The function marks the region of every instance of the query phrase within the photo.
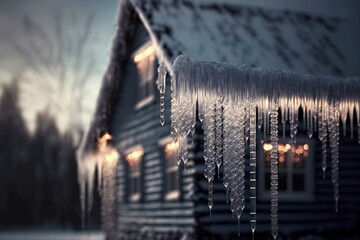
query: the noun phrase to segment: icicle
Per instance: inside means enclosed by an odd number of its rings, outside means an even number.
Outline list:
[[[308,113],[306,104],[304,104],[303,109],[303,125],[304,129],[306,129],[307,131],[308,125]]]
[[[338,211],[339,189],[339,119],[339,104],[337,101],[332,107],[331,105],[330,120],[329,124],[330,132],[330,143],[332,156],[332,163],[331,161],[332,167],[332,180],[334,188],[335,211],[336,212]]]
[[[209,214],[211,218],[212,215],[213,199],[213,178],[210,178],[209,182],[208,183],[208,200]]]
[[[93,204],[93,195],[94,183],[94,179],[96,163],[93,162],[93,157],[91,157],[91,163],[87,165],[88,169],[87,170],[87,217],[89,217]]]
[[[189,134],[191,133],[194,126],[195,119],[194,112],[194,103],[191,102],[190,96],[184,94],[183,96],[180,96],[180,99],[178,103],[178,112],[177,117],[178,119],[176,120],[177,124],[175,128],[178,129],[179,146],[179,150],[178,153],[181,160],[183,161],[184,165],[184,170],[186,170],[186,164],[188,160],[188,148],[187,139]]]
[[[158,85],[158,89],[160,93],[160,124],[163,126],[165,122],[165,97],[166,81],[166,77],[167,73],[165,65],[162,63],[160,63],[158,69],[158,79],[157,83]]]
[[[271,140],[272,149],[271,150],[271,166],[270,171],[271,169],[271,230],[273,238],[276,239],[278,235],[278,112],[278,108],[276,104],[277,103],[273,103],[270,116]]]
[[[85,160],[78,156],[77,157],[76,161],[77,161],[78,174],[79,192],[80,203],[81,209],[81,225],[83,229],[85,227],[85,223],[86,205],[86,171]]]
[[[313,115],[314,121],[314,132],[318,132],[318,120],[320,111],[319,109],[320,107],[318,102],[316,99],[315,107],[316,105],[316,110]]]
[[[98,157],[96,162],[97,162],[96,166],[97,164],[98,181],[98,190],[100,195],[101,195],[102,183],[102,174],[103,168],[102,170],[103,162],[104,161],[101,161],[100,157]]]
[[[233,149],[235,157],[231,163],[231,171],[232,177],[230,183],[230,204],[231,210],[235,215],[240,222],[240,217],[242,213],[245,206],[245,153],[245,139],[244,135],[245,129],[245,106],[241,105],[234,109],[235,119],[239,126],[233,129],[234,133],[234,138],[233,140],[235,144]]]
[[[265,109],[264,116],[264,127],[263,131],[264,137],[263,136],[264,141],[266,139],[266,135],[268,131],[269,117],[269,112],[266,110]]]
[[[184,159],[187,159],[187,140],[186,136],[181,135],[177,137],[179,145],[178,151],[177,162],[178,166],[182,163],[180,162],[184,162]],[[184,164],[184,169],[186,169],[186,167]]]
[[[246,105],[245,122],[245,142],[247,145],[250,135],[250,121],[249,123],[250,117],[250,110],[249,101],[246,101]]]
[[[215,172],[215,159],[216,155],[215,150],[215,118],[216,110],[215,105],[210,103],[206,107],[206,113],[204,121],[204,133],[206,137],[204,144],[204,153],[205,165],[204,174],[208,181],[208,205],[210,212],[211,216],[211,210],[213,206],[213,183]]]
[[[233,159],[233,152],[232,150],[235,143],[234,138],[234,132],[233,130],[235,126],[234,125],[234,114],[233,103],[228,101],[229,100],[225,100],[224,102],[224,106],[223,113],[224,111],[223,128],[224,126],[223,133],[223,185],[225,186],[226,190],[226,200],[228,204],[229,199],[229,195],[230,189],[229,185],[232,178],[231,167]]]
[[[220,172],[220,166],[222,163],[222,158],[223,134],[223,109],[222,105],[223,99],[221,96],[217,103],[216,108],[216,133],[215,131],[216,137],[216,161],[218,178],[219,178]]]
[[[347,115],[349,111],[348,112],[348,108],[347,103],[344,103],[340,105],[340,116],[342,124],[343,130],[343,136],[346,136],[346,125]]]
[[[310,139],[312,137],[313,133],[313,118],[311,109],[308,109],[307,120],[307,133]]]
[[[260,130],[263,124],[263,112],[262,107],[261,109],[258,105],[258,112],[257,125]]]
[[[339,119],[345,124],[345,116],[350,110],[350,122],[352,118],[351,109],[355,108],[357,116],[358,136],[360,144],[360,128],[359,93],[360,89],[359,78],[337,78],[320,76],[302,75],[296,73],[240,67],[225,64],[205,63],[196,61],[180,55],[175,61],[172,70],[173,75],[172,82],[171,108],[172,134],[182,142],[181,146],[185,146],[189,134],[193,132],[195,122],[194,101],[198,102],[199,118],[204,128],[204,153],[205,165],[204,174],[209,182],[209,209],[213,207],[213,180],[216,173],[216,165],[220,166],[219,155],[223,157],[223,182],[230,199],[230,209],[239,221],[244,207],[244,171],[245,141],[248,137],[252,140],[254,118],[249,112],[249,102],[258,106],[258,117],[257,121],[259,130],[263,126],[264,140],[270,129],[272,149],[271,154],[271,202],[272,234],[275,239],[278,234],[277,220],[278,170],[277,148],[278,138],[278,128],[277,111],[280,106],[281,111],[283,128],[283,136],[286,131],[286,122],[289,121],[291,138],[295,144],[299,121],[299,107],[303,108],[307,133],[311,138],[316,131],[322,143],[322,170],[326,171],[327,144],[329,140],[331,152],[332,180],[334,184],[334,199],[338,202]],[[187,149],[180,146],[181,156],[183,159]],[[272,101],[275,95],[279,100],[275,106]],[[224,102],[220,105],[217,99],[224,97]],[[223,105],[222,119],[218,109]],[[250,139],[250,152],[253,149],[253,143]],[[252,164],[254,156],[250,155]],[[334,100],[338,101],[334,107]],[[253,180],[255,175],[250,175]],[[220,128],[222,122],[223,129]],[[218,107],[214,108],[215,103]]]
[[[175,76],[172,76],[171,80],[171,84],[170,88],[171,92],[171,117],[170,115],[171,121],[171,135],[174,142],[176,142],[178,133],[177,132],[178,129],[176,127],[178,123],[177,120],[178,112],[177,103],[175,98],[176,84]]]
[[[285,138],[286,121],[285,120],[285,107],[282,107],[281,110],[282,127],[283,134],[283,138]]]
[[[350,132],[351,130],[350,136],[352,140],[354,136],[354,134],[353,136],[354,132],[354,121],[353,116],[354,118],[353,114],[354,116],[354,106],[352,105],[349,110],[350,127]]]
[[[250,108],[250,162],[250,225],[253,236],[256,228],[256,140],[256,130],[257,132],[256,125],[256,105],[253,103],[251,103]]]
[[[319,133],[318,135],[320,140],[322,144],[322,166],[323,175],[324,179],[326,175],[327,161],[327,119],[325,107],[323,104],[320,108],[319,121]]]
[[[295,139],[296,137],[298,125],[298,106],[293,103],[293,105],[289,114],[290,116],[290,135],[292,139],[292,142],[295,143],[296,141]]]

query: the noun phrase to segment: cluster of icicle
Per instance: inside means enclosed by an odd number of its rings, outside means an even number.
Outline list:
[[[108,179],[110,174],[115,180],[115,171],[119,155],[115,149],[105,145],[101,150],[100,148],[95,152],[84,154],[80,151],[77,152],[77,156],[78,180],[80,192],[81,213],[82,225],[83,229],[87,221],[85,216],[89,216],[93,205],[93,200],[95,176],[96,170],[97,170],[98,191],[100,196],[109,195],[108,191],[113,191],[113,188],[111,186],[106,188],[106,184],[108,180],[106,182],[104,179]],[[106,210],[106,203],[111,200],[103,200],[102,208]]]
[[[356,109],[358,129],[360,129],[360,107],[359,102],[360,82],[358,78],[339,78],[309,75],[301,75],[291,72],[257,69],[244,66],[238,67],[231,65],[201,62],[180,56],[175,60],[172,69],[171,90],[171,133],[175,141],[179,141],[178,162],[186,164],[188,157],[187,138],[193,134],[197,116],[201,122],[204,132],[204,157],[205,161],[204,174],[208,181],[208,204],[210,211],[213,206],[213,181],[221,166],[223,170],[223,183],[226,189],[231,211],[237,218],[239,222],[245,206],[245,146],[249,144],[250,156],[250,224],[253,236],[256,228],[256,168],[257,158],[256,154],[257,132],[263,131],[264,138],[269,133],[272,147],[270,167],[271,175],[271,232],[274,239],[278,236],[278,128],[278,112],[280,112],[283,136],[285,136],[285,124],[290,123],[290,135],[294,144],[298,127],[298,109],[303,107],[308,136],[311,137],[316,130],[322,143],[322,168],[325,176],[327,165],[327,141],[329,140],[331,155],[332,178],[336,211],[339,198],[339,129],[340,118],[346,134],[346,122],[348,115],[351,123],[351,137],[353,137],[353,114]],[[164,67],[160,64],[158,85],[160,92],[161,124],[164,125],[164,102],[166,71]]]
[[[92,197],[94,186],[94,180],[95,172],[96,168],[100,169],[102,165],[100,159],[97,155],[93,154],[89,154],[83,157],[79,156],[81,154],[78,154],[77,159],[78,179],[80,194],[81,216],[82,228],[86,227],[85,226],[86,220],[86,216],[89,215],[92,208],[93,202],[93,197]],[[103,171],[99,170],[98,172],[99,174]],[[99,175],[99,180],[101,177]]]

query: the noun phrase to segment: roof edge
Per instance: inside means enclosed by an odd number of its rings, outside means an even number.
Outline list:
[[[149,23],[149,21],[146,16],[143,12],[137,5],[135,0],[129,0],[133,6],[149,35],[151,40],[155,46],[155,48],[156,54],[159,60],[159,62],[162,62],[166,67],[171,76],[173,75],[172,68],[172,64],[163,48],[157,39]]]

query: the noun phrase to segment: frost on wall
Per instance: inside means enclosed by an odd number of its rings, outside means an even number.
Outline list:
[[[171,81],[171,133],[175,141],[179,141],[178,163],[182,162],[186,164],[188,155],[187,148],[187,136],[193,134],[197,116],[201,122],[204,130],[204,157],[205,161],[204,174],[209,184],[208,204],[210,211],[213,205],[213,181],[219,168],[223,167],[223,183],[226,189],[231,211],[239,220],[245,206],[245,145],[249,141],[250,157],[250,222],[253,235],[256,228],[256,140],[257,128],[262,130],[264,135],[269,134],[272,146],[270,167],[271,171],[271,230],[274,240],[278,234],[278,154],[277,150],[278,138],[278,125],[282,125],[282,135],[285,136],[285,124],[289,122],[291,139],[295,144],[298,125],[298,113],[300,106],[304,111],[308,137],[312,137],[313,133],[317,132],[322,144],[322,170],[326,171],[326,155],[331,154],[331,179],[333,186],[335,205],[335,211],[338,211],[339,191],[339,126],[341,120],[345,135],[346,131],[346,122],[349,115],[351,126],[351,137],[353,137],[353,117],[356,112],[358,129],[360,132],[360,103],[359,99],[360,85],[360,79],[354,77],[344,78],[310,75],[302,75],[291,72],[268,70],[243,66],[237,67],[231,65],[202,62],[179,56],[175,61],[172,68],[173,75]],[[163,77],[158,83],[161,94],[163,94],[165,81]],[[328,138],[331,152],[326,152]],[[163,124],[163,111],[161,111],[161,123]],[[196,117],[196,106],[199,110]],[[161,67],[160,72],[166,71]]]

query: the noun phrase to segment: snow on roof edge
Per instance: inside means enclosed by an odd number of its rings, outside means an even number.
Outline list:
[[[143,24],[149,35],[151,40],[155,46],[155,51],[159,60],[159,61],[164,63],[168,71],[172,74],[172,64],[168,57],[166,53],[163,49],[161,45],[158,41],[149,23],[149,21],[145,15],[142,11],[137,5],[135,1],[136,0],[130,0],[131,4],[132,3],[134,8],[138,14],[139,17]]]
[[[101,85],[99,92],[97,96],[96,105],[89,124],[85,131],[76,154],[80,158],[84,157],[89,150],[87,147],[91,138],[90,134],[94,129],[94,125],[97,125],[98,119],[97,119],[99,108],[102,104],[101,105],[102,99],[102,93],[106,87],[109,81],[113,81],[108,76],[113,68],[114,55],[114,51],[117,46],[119,38],[119,29],[120,20],[125,12],[128,8],[127,4],[128,4],[129,0],[118,0],[118,4],[116,16],[115,25],[111,39],[108,61],[106,65],[106,70],[105,70],[102,78]]]

